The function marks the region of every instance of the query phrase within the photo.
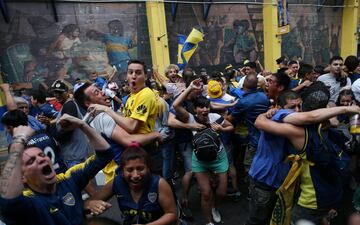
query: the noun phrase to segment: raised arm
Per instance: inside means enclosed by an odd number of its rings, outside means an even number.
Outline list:
[[[235,106],[237,104],[238,100],[235,101],[231,103],[220,103],[212,102],[210,103],[211,109],[215,110],[222,111]]]
[[[2,83],[4,84],[0,84],[0,87],[3,92],[5,96],[7,109],[8,111],[17,109],[17,106],[14,100],[12,94],[11,96],[10,85],[7,83]]]
[[[201,79],[194,79],[190,84],[175,100],[173,103],[173,107],[176,112],[177,117],[183,122],[187,122],[189,119],[189,113],[182,105],[182,104],[190,93],[195,90],[202,90]]]
[[[10,147],[9,157],[1,174],[0,181],[0,193],[2,198],[10,199],[18,196],[22,194],[24,187],[22,180],[21,163],[22,154],[24,150],[25,146],[27,142],[34,132],[30,127],[24,126],[19,126],[13,129],[13,141]]]
[[[359,114],[360,112],[360,107],[355,105],[351,106],[343,106],[327,108],[323,108],[307,112],[305,112],[293,113],[287,116],[283,119],[284,122],[293,124],[294,125],[305,125],[318,123],[339,115],[344,114]]]
[[[176,118],[174,114],[170,113],[169,114],[168,121],[168,125],[173,128],[179,129],[183,129],[198,130],[204,129],[207,127],[204,125],[196,122],[192,123],[186,123],[182,122],[177,119]]]
[[[256,120],[255,123],[256,128],[265,132],[275,135],[284,137],[290,140],[291,142],[297,150],[301,150],[304,144],[305,139],[305,131],[303,127],[298,127],[292,124],[276,122],[267,118],[266,113],[259,115]]]
[[[110,146],[107,142],[100,134],[96,132],[96,130],[92,128],[87,124],[83,121],[75,117],[71,116],[67,114],[65,114],[59,119],[59,123],[62,129],[67,130],[75,130],[73,129],[79,128],[84,132],[88,139],[92,147],[97,150],[107,150]]]
[[[168,78],[167,80],[166,76],[160,75],[160,74],[157,68],[153,67],[153,76],[156,82],[161,85],[163,86],[167,86],[166,85],[168,82]]]

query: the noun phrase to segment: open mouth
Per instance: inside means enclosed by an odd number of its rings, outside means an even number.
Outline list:
[[[209,113],[208,112],[205,112],[201,113],[202,116],[207,117]]]
[[[142,179],[137,179],[139,180],[130,180],[131,183],[136,185],[141,183],[142,181]]]
[[[51,174],[52,172],[52,167],[51,169],[50,165],[46,165],[48,166],[44,166],[42,169],[42,174],[46,176]]]

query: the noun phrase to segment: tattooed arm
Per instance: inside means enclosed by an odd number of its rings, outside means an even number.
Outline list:
[[[9,157],[1,174],[0,181],[0,193],[1,197],[8,199],[14,198],[22,194],[24,187],[22,180],[21,164],[22,154],[23,151],[28,139],[31,137],[34,132],[30,127],[24,126],[20,126],[13,129],[13,141],[10,148],[10,152]]]

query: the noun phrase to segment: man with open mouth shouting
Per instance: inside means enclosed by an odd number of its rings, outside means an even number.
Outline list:
[[[91,146],[95,149],[96,155],[89,158],[83,163],[76,165],[72,167],[64,173],[56,175],[52,164],[50,158],[45,155],[42,150],[37,147],[28,144],[28,141],[34,133],[32,129],[26,126],[21,126],[14,128],[13,142],[10,148],[10,154],[0,178],[0,211],[6,224],[20,224],[53,225],[80,225],[83,221],[83,204],[81,192],[87,184],[112,158],[109,144],[93,129],[88,126],[84,121],[66,114],[64,114],[59,121],[61,128],[65,130],[72,130],[78,128],[86,135],[90,142]]]

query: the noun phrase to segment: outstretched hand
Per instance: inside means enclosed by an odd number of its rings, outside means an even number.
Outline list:
[[[221,125],[216,122],[214,122],[210,124],[212,130],[217,131],[215,132],[220,132],[222,129],[222,125]]]
[[[202,80],[199,78],[194,80],[190,83],[189,88],[191,88],[191,90],[202,90],[203,87]]]
[[[348,106],[347,111],[347,113],[352,114],[360,114],[360,107],[354,104],[350,106]]]
[[[0,89],[4,92],[6,92],[10,90],[10,85],[7,83],[4,83],[0,84]]]
[[[84,203],[84,207],[85,209],[90,211],[91,213],[91,215],[97,215],[101,214],[112,206],[110,203],[100,200],[88,200]]]
[[[111,110],[111,108],[107,106],[98,104],[91,104],[88,109],[88,112],[90,112],[94,114],[97,114],[101,112],[108,112],[106,111]]]
[[[266,118],[271,119],[276,113],[279,109],[275,107],[270,109],[266,112]]]

